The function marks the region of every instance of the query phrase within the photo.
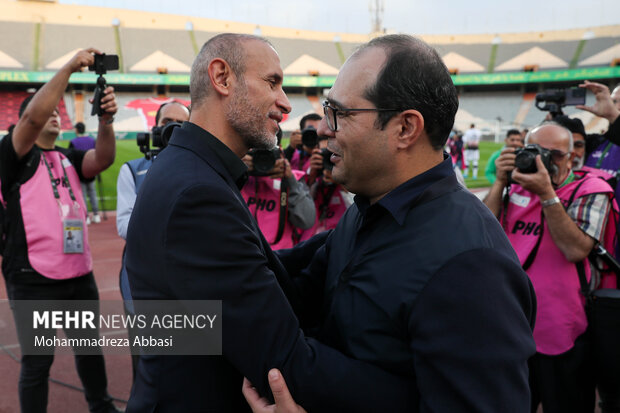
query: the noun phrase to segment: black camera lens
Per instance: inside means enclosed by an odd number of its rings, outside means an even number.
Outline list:
[[[535,173],[537,170],[535,159],[537,153],[529,151],[523,151],[523,150],[516,154],[515,163],[515,167],[519,169],[520,172],[525,173]]]
[[[278,148],[275,148],[270,150],[266,149],[252,149],[248,154],[252,157],[253,171],[250,172],[251,175],[256,176],[268,176],[273,169],[275,165],[276,160],[280,158],[280,152]]]
[[[538,169],[536,165],[536,156],[539,154],[544,165],[551,175],[553,175],[555,169],[551,162],[551,152],[547,149],[542,147],[537,144],[529,144],[522,148],[515,150],[515,167],[519,169],[520,172],[525,173],[535,173]]]
[[[167,146],[173,131],[176,127],[180,127],[182,123],[176,122],[169,122],[163,126],[154,126],[152,129],[152,142],[153,146],[163,149]]]
[[[148,146],[149,144],[150,134],[148,133],[137,133],[136,136],[137,145],[140,146]]]
[[[302,133],[302,144],[310,148],[313,148],[317,146],[318,142],[318,135],[316,130],[313,126],[309,126],[303,130]]]

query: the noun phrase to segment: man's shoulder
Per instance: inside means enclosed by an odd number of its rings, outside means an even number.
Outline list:
[[[447,193],[423,206],[419,213],[423,215],[423,225],[429,228],[425,231],[433,233],[445,246],[444,251],[483,248],[503,248],[509,245],[504,233],[496,218],[490,211],[477,197],[467,190],[463,189]],[[419,216],[412,215],[411,219],[420,220]]]
[[[614,190],[604,177],[595,173],[584,171],[575,172],[577,178],[572,182],[559,190],[565,193],[575,194],[575,197],[579,197],[586,196],[590,194],[601,193],[613,193]]]
[[[494,152],[493,152],[489,158],[490,159],[491,159],[499,157],[502,151],[502,149],[499,149]]]
[[[201,157],[186,149],[172,146],[167,148],[152,162],[142,186],[145,197],[182,198],[189,193],[194,198],[197,194],[203,199],[216,199],[226,196],[234,196],[234,190],[231,183],[224,177],[222,173]]]

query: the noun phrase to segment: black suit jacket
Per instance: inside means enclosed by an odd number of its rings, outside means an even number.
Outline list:
[[[223,356],[142,356],[128,406],[127,412],[194,412],[201,411],[236,412],[248,409],[241,392],[243,375],[248,377],[262,395],[268,393],[267,371],[275,366],[281,370],[296,401],[309,410],[324,412],[329,411],[410,411],[417,399],[410,381],[390,374],[374,366],[350,358],[304,335],[277,278],[286,286],[288,278],[281,265],[262,236],[226,166],[214,149],[223,144],[201,128],[188,122],[175,130],[168,147],[158,156],[141,187],[129,225],[126,254],[128,275],[134,299],[222,300]]]

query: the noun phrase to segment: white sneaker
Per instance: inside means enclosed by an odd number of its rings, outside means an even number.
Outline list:
[[[95,214],[93,217],[93,222],[96,224],[101,223],[101,218],[99,214]]]
[[[87,225],[90,225],[91,224],[91,220],[90,217],[87,217],[86,222]]]

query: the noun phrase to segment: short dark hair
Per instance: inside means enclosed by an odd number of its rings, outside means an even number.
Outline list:
[[[76,132],[81,135],[82,134],[84,134],[85,130],[85,124],[82,122],[77,122],[75,125]]]
[[[23,100],[20,106],[18,114],[18,117],[21,118],[25,110],[29,103],[32,99],[34,95],[29,95]]]
[[[229,65],[235,76],[243,82],[243,78],[246,68],[246,55],[244,47],[244,42],[249,41],[259,41],[271,46],[271,44],[267,39],[257,36],[248,34],[226,33],[222,33],[213,37],[204,44],[193,62],[190,75],[190,94],[193,107],[196,108],[200,106],[204,100],[211,92],[212,87],[207,72],[209,63],[216,58],[220,58],[226,61]]]
[[[175,100],[161,104],[156,113],[155,119],[155,123],[156,127],[158,125],[161,114],[162,109],[166,106],[170,104],[178,104],[186,108],[189,112],[190,110],[186,105],[179,101]]]
[[[521,132],[517,129],[511,129],[507,131],[506,138],[507,138],[512,135],[521,135]]]
[[[553,117],[553,122],[554,122],[563,126],[573,133],[577,133],[581,135],[585,140],[586,136],[585,128],[582,121],[577,118],[570,118],[565,115],[562,115]]]
[[[310,121],[316,120],[321,121],[322,117],[318,114],[314,113],[310,113],[302,117],[300,121],[300,130],[304,130],[305,129],[305,125],[308,120],[312,120]]]
[[[457,92],[447,68],[436,50],[420,39],[407,35],[388,35],[373,39],[358,50],[356,54],[363,52],[366,48],[379,47],[386,52],[386,60],[374,84],[365,91],[365,97],[378,108],[395,109],[402,111],[410,109],[418,110],[423,116],[426,133],[433,148],[437,150],[443,148],[452,129],[459,102]],[[377,124],[382,130],[397,112],[378,112]]]

